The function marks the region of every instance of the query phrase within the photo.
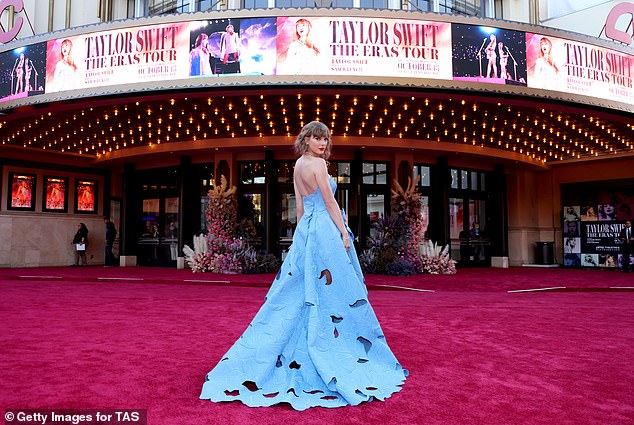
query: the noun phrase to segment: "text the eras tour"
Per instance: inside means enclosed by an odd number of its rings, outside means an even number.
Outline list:
[[[438,60],[437,35],[439,31],[439,25],[433,23],[369,21],[361,20],[331,20],[329,24],[332,37],[330,45],[332,56],[380,57],[395,58],[399,57],[421,59]]]
[[[85,44],[86,52],[85,61],[87,70],[108,68],[145,63],[162,63],[175,61],[177,56],[176,36],[179,30],[179,26],[168,26],[166,27],[149,27],[139,30],[135,36],[133,31],[123,31],[115,33],[104,33],[85,37]]]
[[[625,87],[632,88],[632,77],[631,73],[632,65],[632,59],[628,56],[582,45],[569,43],[565,43],[566,53],[566,65],[570,76],[585,78],[591,80],[602,81]]]

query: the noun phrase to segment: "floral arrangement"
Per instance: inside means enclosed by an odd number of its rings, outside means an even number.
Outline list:
[[[368,249],[361,254],[359,259],[363,268],[366,273],[401,275],[415,274],[416,270],[401,261],[401,257],[400,253],[405,251],[407,244],[407,227],[401,217],[397,215],[382,216],[373,224],[373,231],[367,240]],[[396,267],[395,262],[404,266],[403,268]]]
[[[247,246],[241,238],[236,237],[240,232],[237,217],[237,208],[236,187],[228,188],[226,177],[221,175],[221,183],[209,192],[209,199],[206,209],[206,218],[208,230],[208,235],[194,236],[194,249],[184,245],[185,261],[194,272],[235,273],[254,273],[271,272],[279,268],[279,260],[271,254],[261,254],[252,247]]]
[[[392,191],[393,211],[393,216],[382,216],[374,225],[374,235],[368,238],[368,249],[361,254],[360,260],[365,272],[392,275],[409,275],[419,273],[446,274],[456,274],[455,261],[451,259],[449,252],[449,245],[442,248],[426,239],[423,231],[424,225],[421,214],[422,202],[416,187],[417,182],[409,178],[405,190],[395,179]]]
[[[206,209],[206,220],[208,225],[209,233],[214,236],[213,240],[224,241],[231,239],[236,234],[237,220],[237,201],[236,194],[237,188],[234,186],[227,190],[227,180],[223,174],[220,180],[221,184],[208,191],[209,199]]]
[[[203,235],[193,236],[194,250],[185,244],[183,251],[185,255],[185,260],[190,267],[195,272],[201,272],[209,270],[211,263],[211,256],[208,251],[207,238]]]
[[[242,258],[244,254],[243,241],[235,237],[237,225],[237,211],[236,186],[229,188],[225,176],[221,176],[221,184],[208,191],[209,199],[206,209],[206,219],[208,227],[208,235],[194,236],[194,250],[185,244],[183,249],[186,262],[194,272],[238,273],[242,271]]]
[[[455,274],[456,272],[455,260],[451,259],[449,252],[449,245],[446,245],[444,248],[429,240],[420,245],[420,257],[422,261],[422,266],[423,272],[433,274]]]
[[[417,189],[416,185],[420,179],[420,175],[416,180],[412,181],[411,177],[408,177],[408,184],[405,190],[396,179],[393,182],[395,187],[391,190],[392,194],[392,199],[393,211],[402,218],[407,227],[408,238],[407,243],[407,250],[411,252],[416,252],[419,245],[424,239],[423,227],[424,225],[421,213],[423,205],[420,194]]]
[[[399,253],[401,259],[410,264],[420,273],[443,274],[456,274],[455,261],[451,259],[448,245],[443,248],[426,239],[424,233],[424,224],[421,212],[423,206],[420,195],[416,186],[421,176],[419,176],[414,182],[410,176],[408,180],[408,186],[404,189],[395,179],[392,191],[393,211],[403,219],[407,227],[406,248]]]
[[[245,251],[243,273],[247,274],[264,273],[270,273],[279,269],[281,262],[277,257],[272,254],[258,252],[252,246]]]

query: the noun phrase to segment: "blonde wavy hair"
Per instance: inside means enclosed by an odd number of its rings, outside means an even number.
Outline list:
[[[305,125],[297,137],[294,144],[294,148],[297,155],[300,156],[306,153],[308,149],[308,144],[305,139],[312,136],[319,137],[325,137],[328,141],[325,151],[322,157],[327,160],[330,156],[332,147],[331,134],[327,126],[321,122],[317,121],[313,121]]]

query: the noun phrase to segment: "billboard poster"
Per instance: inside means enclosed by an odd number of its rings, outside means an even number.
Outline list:
[[[277,22],[277,75],[345,75],[452,79],[451,44],[451,25],[447,23],[397,19],[318,17],[303,18],[299,17],[278,17]]]
[[[482,26],[459,24],[452,24],[453,62],[453,79],[456,80],[502,84],[526,85],[526,41],[524,32]]]
[[[10,171],[8,178],[10,196],[8,199],[8,209],[27,210],[33,211],[35,208],[35,195],[34,190],[35,186],[36,176],[32,174],[16,173]]]
[[[189,76],[193,77],[230,74],[255,75],[274,75],[276,67],[276,18],[252,18],[250,19],[226,19],[192,22],[189,26],[190,30],[189,41]]]
[[[0,102],[44,93],[45,85],[46,55],[46,42],[29,45],[5,52],[0,53]]]
[[[562,233],[564,261],[564,266],[577,267],[594,267],[607,268],[618,267],[622,260],[621,253],[623,246],[619,236],[627,220],[633,221],[634,195],[634,187],[630,180],[576,184],[568,184],[561,188],[564,194],[562,198],[563,210]]]
[[[165,24],[121,29],[75,36],[48,41],[47,45],[46,74],[46,93],[111,85],[184,78],[189,74],[188,48],[189,40],[188,23],[171,23]]]
[[[44,204],[43,209],[44,211],[63,212],[67,212],[67,179],[63,177],[44,177]]]
[[[96,181],[92,180],[77,180],[76,184],[75,201],[75,212],[80,213],[96,213]]]
[[[579,42],[531,33],[526,33],[526,46],[528,86],[537,88],[610,99],[630,104],[634,102],[634,90],[632,81],[634,70],[634,56],[611,50]]]

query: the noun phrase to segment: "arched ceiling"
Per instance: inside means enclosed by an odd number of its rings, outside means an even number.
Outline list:
[[[281,137],[294,137],[304,124],[312,120],[324,121],[331,129],[335,138],[349,138],[356,143],[393,147],[398,140],[403,147],[449,151],[475,147],[481,155],[507,157],[511,155],[525,162],[544,165],[560,161],[628,154],[634,152],[634,122],[626,112],[614,112],[520,96],[499,98],[495,96],[462,92],[399,89],[363,88],[342,86],[244,87],[237,86],[223,89],[142,93],[133,95],[89,98],[21,107],[0,118],[0,142],[2,146],[88,157],[95,162],[138,153],[140,148],[161,145],[173,150],[205,148],[210,141],[222,145],[241,146],[266,145],[268,140]]]

